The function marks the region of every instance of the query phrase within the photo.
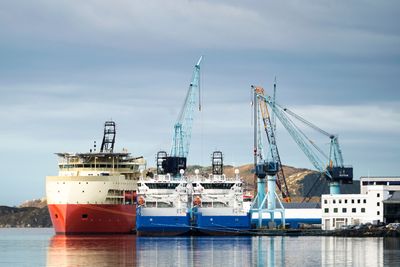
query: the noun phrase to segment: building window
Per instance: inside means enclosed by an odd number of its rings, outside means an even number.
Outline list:
[[[354,204],[354,199],[353,200],[352,198],[351,203]]]
[[[347,213],[347,208],[342,208],[342,212],[345,213]]]
[[[325,204],[329,203],[328,202],[325,198],[324,203]]]
[[[352,213],[356,213],[356,208],[352,208]]]
[[[377,215],[380,215],[380,211],[377,211]]]
[[[365,213],[365,208],[361,208],[361,212],[364,213]]]
[[[325,213],[329,213],[329,208],[325,208],[324,211]]]
[[[334,213],[337,213],[338,212],[338,208],[334,208]]]
[[[347,200],[346,198],[344,201],[344,202],[346,205],[348,201]]]
[[[338,201],[340,205],[342,202],[342,200],[340,199]]]
[[[366,199],[365,200],[364,198],[363,203],[366,204]]]
[[[333,200],[333,204],[337,203],[336,202],[336,200]]]
[[[358,198],[357,203],[360,204],[361,202],[360,198],[359,200]]]
[[[377,197],[380,197],[380,193],[377,193]]]
[[[380,206],[380,202],[377,202],[377,206]]]

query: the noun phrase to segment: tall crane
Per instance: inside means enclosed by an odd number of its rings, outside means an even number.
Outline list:
[[[264,126],[265,131],[269,145],[269,153],[272,158],[272,161],[278,163],[278,171],[276,174],[276,184],[280,192],[281,192],[282,198],[285,202],[291,202],[290,195],[287,185],[285,176],[283,170],[283,165],[282,165],[277,145],[276,141],[276,137],[275,133],[276,129],[274,121],[268,110],[267,101],[266,103],[265,98],[260,98],[258,102],[259,108]],[[252,86],[255,94],[262,96],[264,96],[264,90],[262,87]],[[274,90],[276,87],[274,84]]]
[[[258,226],[262,227],[263,223],[262,221],[263,213],[269,213],[270,222],[269,223],[272,227],[275,223],[275,214],[280,212],[280,220],[283,228],[285,225],[285,213],[284,208],[275,190],[277,184],[285,201],[290,202],[290,198],[283,172],[275,137],[275,129],[274,125],[271,121],[271,117],[268,110],[264,95],[264,89],[260,87],[252,86],[254,111],[254,156],[255,174],[257,178],[257,194],[252,204],[251,209],[252,213],[258,214]],[[261,126],[259,124],[261,119],[263,123],[268,145],[262,140],[263,135],[260,130]],[[265,150],[267,150],[268,155],[264,155]],[[267,183],[267,194],[265,194],[266,188],[266,181]],[[276,205],[276,200],[278,200],[279,206]],[[281,176],[279,177],[278,172]]]
[[[322,174],[324,178],[328,180],[331,194],[340,194],[340,183],[347,184],[352,183],[353,179],[353,167],[344,165],[343,157],[338,139],[338,135],[331,134],[323,130],[314,124],[310,122],[286,108],[283,107],[277,103],[271,96],[258,94],[259,98],[263,98],[289,133],[293,139],[317,170]],[[317,131],[330,138],[330,145],[329,154],[327,154],[310,139],[294,122],[291,117],[299,121],[305,125]]]
[[[171,173],[175,177],[181,169],[186,169],[186,162],[190,146],[191,134],[195,108],[198,103],[198,109],[201,110],[200,95],[200,65],[203,57],[201,56],[194,67],[192,78],[186,95],[185,100],[176,122],[174,125],[173,138],[170,155],[168,156],[164,150],[157,153],[157,174]]]

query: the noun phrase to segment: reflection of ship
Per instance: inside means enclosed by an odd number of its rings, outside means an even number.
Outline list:
[[[146,163],[143,158],[132,158],[128,152],[117,153],[113,152],[115,140],[115,122],[107,121],[104,128],[104,135],[100,152],[96,152],[96,148],[89,153],[56,153],[59,157],[59,176],[46,176],[46,191],[49,211],[56,233],[74,234],[81,233],[128,233],[135,229],[136,203],[136,194],[138,171],[139,166]]]
[[[198,237],[179,237],[159,238],[137,237],[137,251],[136,255],[137,259],[137,266],[256,266],[254,262],[256,257],[252,252],[252,241],[253,237],[246,236],[224,237]],[[263,262],[257,266],[265,266]]]
[[[121,266],[135,266],[136,260],[136,235],[130,235],[84,236],[76,236],[54,235],[49,242],[49,247],[47,253],[47,266]]]
[[[158,165],[157,175],[153,178],[141,178],[138,183],[138,204],[136,226],[138,235],[180,235],[188,233],[190,229],[190,216],[188,212],[188,192],[187,181],[182,177],[174,177],[169,174],[165,174],[160,168],[162,166]],[[163,162],[163,157],[159,151],[157,158],[157,163]]]
[[[212,174],[207,178],[196,176],[193,182],[193,203],[194,225],[201,233],[224,234],[229,234],[243,232],[251,229],[250,220],[250,214],[244,210],[243,203],[243,193],[242,182],[239,176],[238,170],[235,170],[236,176],[234,179],[227,179],[223,173],[223,157],[221,151],[215,151],[212,156]]]

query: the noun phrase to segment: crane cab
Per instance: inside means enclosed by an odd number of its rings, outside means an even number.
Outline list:
[[[336,182],[340,182],[344,184],[352,184],[353,182],[353,167],[340,167],[334,166],[332,167],[328,167],[327,170],[328,172],[331,176],[331,181]]]

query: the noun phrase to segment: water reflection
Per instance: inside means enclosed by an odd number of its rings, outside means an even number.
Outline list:
[[[71,236],[55,235],[50,240],[47,256],[47,266],[113,266],[126,265],[135,266],[136,258],[136,236],[132,235],[100,236]]]
[[[50,241],[47,256],[47,266],[84,266],[89,265],[104,266],[119,265],[142,266],[274,266],[378,266],[395,265],[400,266],[400,238],[350,238],[328,237],[195,237],[158,238],[152,237],[137,237],[133,235],[125,236],[53,236]]]

